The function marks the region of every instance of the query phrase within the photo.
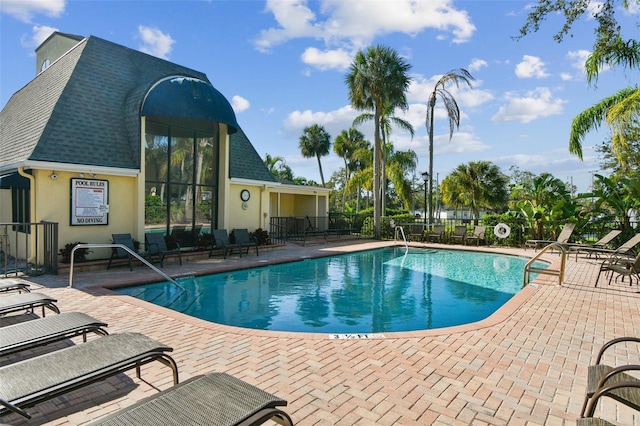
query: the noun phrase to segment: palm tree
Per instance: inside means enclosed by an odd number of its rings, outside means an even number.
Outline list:
[[[459,128],[460,120],[460,113],[458,105],[455,99],[452,95],[445,87],[450,83],[455,83],[457,88],[462,81],[472,88],[471,82],[475,78],[465,69],[461,68],[452,70],[445,74],[437,81],[433,91],[430,96],[425,121],[427,130],[429,134],[429,159],[428,198],[429,202],[428,211],[428,217],[429,223],[433,223],[433,210],[431,201],[433,192],[433,157],[435,104],[438,97],[442,99],[449,119],[450,139],[452,138],[454,127]]]
[[[302,155],[306,158],[316,157],[317,159],[322,185],[324,188],[325,182],[320,157],[328,155],[330,147],[330,136],[323,126],[316,124],[304,128],[303,133],[299,140],[299,145]]]
[[[412,181],[406,178],[414,173],[417,165],[417,156],[415,152],[411,150],[394,152],[390,143],[388,146],[390,153],[388,156],[388,166],[385,170],[388,178],[394,186],[396,192],[402,201],[405,209],[410,210],[413,198]]]
[[[338,135],[334,141],[333,149],[336,154],[343,159],[344,163],[345,183],[345,187],[343,187],[342,202],[342,209],[344,212],[346,200],[346,185],[350,178],[352,168],[350,164],[353,159],[353,155],[360,146],[365,142],[364,135],[353,127],[347,130],[344,130]]]
[[[365,51],[359,51],[356,55],[345,78],[349,91],[349,96],[351,104],[356,110],[374,112],[374,141],[373,174],[374,222],[374,236],[380,239],[380,227],[382,202],[381,191],[381,164],[382,148],[380,131],[381,127],[381,117],[385,111],[397,108],[404,110],[408,109],[406,94],[410,81],[407,74],[411,67],[391,48],[379,45],[370,47]]]
[[[444,179],[441,186],[443,201],[447,204],[455,206],[469,206],[473,212],[475,224],[478,223],[480,208],[495,209],[505,207],[509,200],[508,186],[509,178],[500,171],[498,166],[487,161],[472,162],[465,164],[461,164],[449,175]]]

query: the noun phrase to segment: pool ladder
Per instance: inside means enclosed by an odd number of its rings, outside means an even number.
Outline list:
[[[555,242],[544,247],[531,259],[527,263],[524,268],[523,287],[527,285],[531,280],[531,273],[552,275],[558,277],[558,285],[563,285],[567,252],[565,245]],[[531,265],[537,260],[546,252],[556,249],[560,252],[560,266],[558,269],[542,268]]]

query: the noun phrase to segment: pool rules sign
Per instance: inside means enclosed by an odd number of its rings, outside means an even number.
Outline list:
[[[108,201],[108,181],[104,180],[86,179],[81,179],[75,178],[71,180],[71,225],[107,225],[109,208]]]

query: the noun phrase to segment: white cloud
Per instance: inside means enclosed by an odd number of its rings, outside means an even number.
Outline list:
[[[231,104],[233,109],[236,113],[242,112],[250,108],[250,102],[246,99],[238,95],[232,96],[232,100]]]
[[[4,13],[24,22],[31,22],[31,20],[34,15],[41,14],[54,18],[59,16],[64,12],[66,4],[66,0],[2,0],[0,3],[0,12]]]
[[[324,126],[326,131],[334,138],[343,130],[351,127],[354,118],[360,114],[359,112],[354,110],[351,106],[344,106],[336,110],[327,112],[306,110],[304,111],[292,111],[285,119],[283,125],[288,135],[297,138],[301,135],[304,128],[313,124],[318,124]],[[366,128],[362,125],[361,131],[365,132]]]
[[[498,112],[492,118],[492,122],[509,122],[516,121],[522,123],[527,123],[540,118],[552,115],[557,115],[563,113],[563,104],[567,102],[559,98],[554,98],[550,90],[544,87],[540,87],[532,91],[527,92],[523,97],[514,92],[510,92],[506,93],[505,97],[507,105],[500,107]]]
[[[139,47],[139,51],[164,59],[168,59],[170,53],[175,42],[168,33],[166,34],[156,28],[139,25],[138,30],[139,36],[143,42]]]
[[[352,55],[341,49],[335,50],[329,50],[321,51],[312,47],[306,49],[301,58],[304,63],[313,66],[322,70],[334,69],[345,70],[349,67],[352,59]]]
[[[469,72],[477,71],[484,67],[488,67],[488,63],[484,60],[476,58],[474,58],[468,66],[467,68]]]
[[[30,36],[26,36],[21,39],[21,43],[24,47],[31,48],[35,48],[39,46],[43,42],[53,33],[56,31],[60,31],[56,28],[47,26],[40,26],[36,25],[32,27],[32,33]]]
[[[266,11],[272,13],[278,26],[262,30],[254,42],[257,49],[265,52],[278,45],[295,38],[311,38],[325,41],[326,46],[349,45],[351,49],[359,49],[368,45],[376,36],[398,32],[413,35],[429,28],[439,31],[438,36],[449,33],[453,43],[460,43],[468,41],[476,30],[467,12],[454,8],[452,0],[429,1],[399,0],[394,1],[334,0],[323,0],[319,2],[309,2],[305,0],[282,1],[278,0],[267,0]],[[317,15],[308,5],[317,6]]]
[[[544,78],[549,76],[545,69],[545,64],[539,57],[528,55],[524,55],[523,59],[520,63],[516,65],[515,74],[520,78]]]

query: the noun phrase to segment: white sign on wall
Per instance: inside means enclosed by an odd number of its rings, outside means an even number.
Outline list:
[[[109,209],[108,200],[108,181],[104,180],[73,178],[71,181],[71,225],[107,225]]]

